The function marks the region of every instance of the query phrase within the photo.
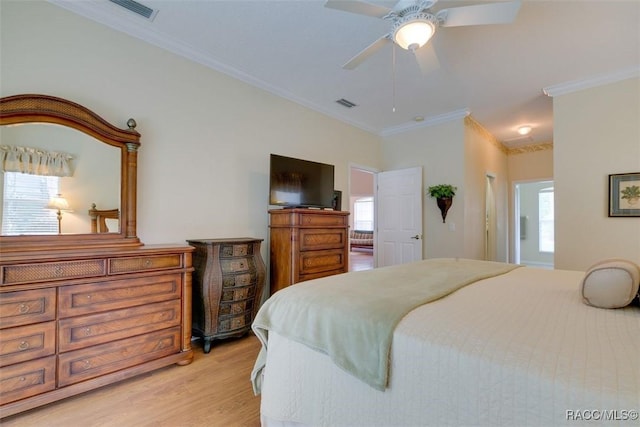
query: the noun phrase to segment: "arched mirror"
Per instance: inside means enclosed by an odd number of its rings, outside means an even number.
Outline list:
[[[67,100],[50,96],[29,94],[0,98],[0,159],[2,163],[0,221],[1,227],[0,246],[3,252],[56,248],[69,249],[87,247],[140,246],[140,242],[136,235],[136,197],[137,157],[140,135],[135,129],[135,121],[131,119],[127,122],[128,129],[121,129],[110,124],[87,108]]]

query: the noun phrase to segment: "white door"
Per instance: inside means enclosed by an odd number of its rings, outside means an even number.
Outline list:
[[[376,245],[377,266],[380,267],[405,263],[422,259],[422,169],[418,167],[408,169],[380,172],[376,174],[376,230]]]

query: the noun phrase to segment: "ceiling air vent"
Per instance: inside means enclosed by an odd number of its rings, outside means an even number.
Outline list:
[[[157,13],[157,10],[152,9],[140,3],[133,0],[109,0],[109,1],[122,7],[130,11],[151,21],[154,19]]]
[[[343,98],[335,101],[337,102],[337,103],[345,107],[350,108],[355,107],[356,105],[356,104]]]

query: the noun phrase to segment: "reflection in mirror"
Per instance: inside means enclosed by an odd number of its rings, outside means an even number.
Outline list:
[[[33,234],[37,235],[54,234],[91,234],[91,220],[88,211],[94,203],[99,209],[120,209],[121,149],[101,142],[84,133],[68,127],[43,123],[31,123],[8,126],[0,126],[0,144],[4,147],[27,147],[48,152],[65,153],[72,157],[70,164],[71,176],[46,176],[13,172],[5,172],[0,175],[0,190],[2,197],[2,207],[0,211],[3,235]],[[52,204],[47,206],[58,193],[69,204],[67,209],[60,209]],[[116,220],[109,224],[109,232],[120,233],[120,227]],[[33,209],[39,210],[34,217]],[[18,219],[11,220],[11,216]]]

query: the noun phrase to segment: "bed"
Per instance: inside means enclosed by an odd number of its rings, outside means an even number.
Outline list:
[[[640,307],[632,305],[616,309],[596,308],[583,303],[580,287],[584,272],[519,267],[466,283],[408,311],[392,329],[384,383],[376,385],[352,371],[329,350],[290,333],[287,329],[266,324],[259,313],[253,328],[264,344],[253,375],[254,386],[261,395],[261,417],[263,426],[440,426],[455,425],[520,426],[575,425],[577,420],[603,425],[612,421],[637,426],[640,406]],[[419,274],[435,269],[438,260],[427,260],[411,264],[329,277],[299,284],[276,293],[277,301],[263,305],[264,312],[293,312],[294,324],[304,323],[316,300],[315,292],[327,288],[334,301],[349,300],[348,292],[335,295],[335,289],[358,282],[369,282],[376,276],[401,277],[407,269]],[[304,300],[303,309],[296,313],[296,298]],[[388,289],[403,288],[397,283],[388,283]],[[334,306],[324,309],[333,314]]]

